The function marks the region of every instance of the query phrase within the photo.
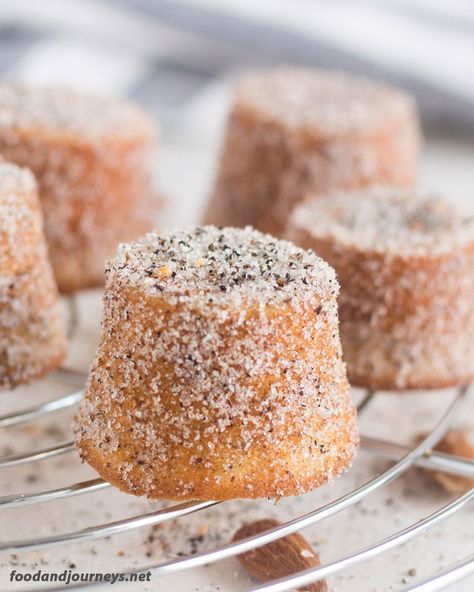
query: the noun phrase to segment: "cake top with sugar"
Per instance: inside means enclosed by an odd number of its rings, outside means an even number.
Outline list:
[[[436,254],[450,251],[457,246],[474,242],[474,217],[462,216],[453,205],[438,197],[422,196],[399,189],[386,187],[378,187],[355,192],[339,193],[323,196],[310,196],[295,208],[291,218],[290,227],[303,230],[316,238],[334,241],[357,249],[410,256]]]
[[[4,161],[0,160],[0,272],[0,276],[7,277],[31,250],[39,249],[43,245],[31,244],[31,237],[41,236],[43,225],[43,220],[37,193],[36,181],[29,170]]]
[[[90,140],[107,136],[132,137],[149,129],[153,125],[142,110],[128,101],[63,87],[45,86],[31,86],[18,83],[2,83],[0,87],[0,130],[10,130],[29,134],[58,135]]]
[[[29,169],[4,161],[0,158],[0,203],[5,200],[6,196],[11,193],[17,193],[30,192],[36,190],[36,182],[33,175]]]
[[[309,132],[314,131],[323,136],[330,136],[354,133],[371,133],[402,117],[411,116],[416,117],[416,109],[413,101],[407,93],[382,83],[336,71],[315,70],[298,67],[281,67],[261,72],[252,72],[243,77],[237,87],[235,106],[251,111],[262,120]]]
[[[339,289],[334,270],[312,252],[298,248],[291,243],[261,233],[249,227],[243,229],[206,227],[183,228],[163,233],[150,233],[137,242],[121,245],[115,259],[110,262],[109,275],[113,275],[113,281],[125,281],[128,285],[145,290],[149,294],[157,294],[167,298],[176,297],[183,301],[189,300],[216,303],[229,304],[233,301],[259,301],[266,304],[287,302],[293,298],[302,299],[307,295],[317,295],[322,299],[334,299]]]

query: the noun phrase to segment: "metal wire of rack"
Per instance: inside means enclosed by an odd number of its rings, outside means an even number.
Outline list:
[[[413,466],[445,471],[452,474],[474,478],[474,462],[431,450],[447,430],[465,402],[469,387],[459,388],[456,396],[436,426],[415,448],[409,448],[364,435],[360,438],[362,447],[382,457],[396,461],[389,468],[374,478],[339,498],[310,512],[262,533],[206,551],[125,572],[130,574],[150,571],[157,577],[214,562],[248,551],[316,523],[350,507],[402,475]],[[405,543],[458,512],[474,499],[473,488],[416,523],[336,561],[292,575],[252,588],[251,592],[281,592],[300,587],[335,574]],[[120,520],[57,535],[15,540],[0,541],[0,552],[21,552],[46,548],[68,543],[99,539],[158,524],[194,513],[222,502],[204,502],[192,501]],[[9,508],[44,503],[99,491],[111,486],[100,478],[72,483],[59,488],[27,493],[18,493],[0,497],[0,511]],[[44,416],[78,405],[84,390],[78,389],[73,392],[39,405],[0,416],[0,429],[34,421]],[[440,590],[474,573],[474,555],[470,555],[459,562],[426,580],[402,589],[398,592],[431,592]],[[25,453],[0,457],[0,469],[52,458],[74,452],[72,441],[65,441],[50,447]],[[76,385],[85,379],[83,375],[72,370],[60,370],[57,377]],[[98,583],[84,583],[70,586],[41,588],[42,592],[91,588],[102,585]],[[358,406],[360,414],[377,394],[368,390]]]

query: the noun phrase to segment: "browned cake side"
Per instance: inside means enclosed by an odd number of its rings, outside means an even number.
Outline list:
[[[0,388],[11,388],[40,377],[59,366],[66,353],[66,334],[64,321],[60,314],[57,289],[48,257],[41,212],[35,180],[29,171],[7,163],[0,163]]]
[[[392,188],[379,188],[357,194],[337,194],[309,199],[297,207],[291,218],[287,235],[303,247],[313,249],[335,267],[341,285],[340,306],[341,339],[350,382],[355,385],[390,390],[446,387],[469,383],[474,377],[474,222],[459,215],[450,205],[439,199],[418,197],[398,192]]]
[[[31,169],[37,178],[52,263],[59,288],[63,293],[103,284],[105,261],[113,255],[119,242],[133,240],[153,227],[157,205],[151,183],[151,159],[156,143],[152,121],[137,108],[127,102],[55,88],[29,88],[21,85],[9,84],[0,86],[0,153],[9,160]]]
[[[415,107],[410,97],[401,91],[375,82],[342,73],[295,68],[279,68],[245,76],[237,86],[231,111],[214,189],[204,218],[206,223],[237,226],[251,225],[259,229],[280,236],[285,226],[291,210],[306,192],[324,193],[333,188],[355,189],[373,184],[389,184],[397,186],[412,186],[416,181],[420,139],[419,125]]]
[[[160,235],[151,233],[137,243],[122,246],[109,271],[104,300],[103,334],[87,387],[86,396],[76,420],[76,442],[83,459],[90,463],[103,477],[124,491],[153,498],[216,499],[275,497],[300,494],[326,482],[348,466],[355,452],[357,441],[355,413],[341,357],[336,303],[337,283],[333,270],[318,258],[291,245],[249,229],[242,230],[207,227]]]

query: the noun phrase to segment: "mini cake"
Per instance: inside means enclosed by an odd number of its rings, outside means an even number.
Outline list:
[[[121,246],[107,273],[102,337],[76,424],[76,440],[81,456],[107,480],[124,491],[151,498],[221,500],[236,498],[278,497],[303,493],[326,482],[347,467],[355,452],[357,440],[356,419],[340,348],[336,299],[338,284],[333,270],[317,256],[249,228],[243,229],[204,227],[159,235],[152,232],[138,242]]]
[[[351,384],[372,388],[395,389],[439,388],[468,383],[474,376],[474,218],[465,219],[443,200],[429,197],[417,197],[392,188],[375,188],[369,191],[352,194],[343,193],[311,198],[296,207],[289,224],[288,236],[301,246],[313,249],[335,268],[341,285],[340,306],[341,338]]]
[[[103,284],[105,262],[115,251],[119,241],[133,240],[153,227],[153,217],[156,205],[151,185],[151,158],[156,144],[152,122],[136,107],[123,101],[56,88],[30,88],[15,84],[0,85],[0,153],[8,160],[31,169],[35,175],[39,185],[40,198],[45,218],[45,227],[53,267],[60,291],[67,292]]]
[[[374,184],[387,184],[409,188],[415,182],[418,162],[420,135],[416,110],[412,99],[402,91],[368,80],[337,72],[321,71],[298,68],[279,68],[265,72],[246,75],[237,87],[230,116],[216,183],[205,217],[207,224],[242,226],[247,224],[279,236],[286,225],[292,206],[307,192],[324,193],[333,188],[353,189]]]
[[[11,388],[44,375],[58,366],[65,356],[66,346],[65,325],[60,314],[57,289],[48,257],[41,212],[35,180],[30,172],[15,165],[1,162],[0,167],[0,388]]]

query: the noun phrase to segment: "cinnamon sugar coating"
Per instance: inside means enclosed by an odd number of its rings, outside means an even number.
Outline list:
[[[278,497],[303,493],[331,479],[349,465],[357,445],[355,414],[340,349],[336,300],[338,286],[333,269],[313,254],[248,228],[241,229],[207,227],[177,230],[166,234],[150,233],[140,241],[122,246],[110,265],[104,298],[103,334],[91,371],[85,398],[75,422],[76,444],[82,457],[106,479],[124,491],[153,498],[216,499]]]
[[[354,189],[378,183],[409,187],[415,183],[418,162],[420,135],[416,109],[411,98],[403,92],[380,83],[338,72],[285,67],[246,75],[236,88],[214,189],[204,219],[207,224],[243,226],[249,224],[261,230],[279,236],[284,229],[291,210],[306,192],[324,193],[333,188]]]
[[[40,377],[59,366],[66,354],[66,328],[60,313],[57,289],[48,257],[46,240],[44,235],[42,217],[35,180],[30,172],[15,165],[2,162],[0,166],[0,388],[11,388]]]
[[[340,306],[341,339],[350,382],[355,385],[390,390],[445,387],[469,383],[474,377],[474,219],[461,216],[450,204],[438,198],[416,196],[391,188],[375,188],[357,193],[339,193],[308,198],[294,210],[286,235],[304,248],[312,248],[335,268],[341,285]]]
[[[135,106],[127,102],[65,89],[48,87],[40,88],[29,87],[18,84],[2,84],[0,88],[0,152],[6,159],[31,169],[38,182],[51,258],[57,282],[62,293],[103,284],[105,262],[115,251],[119,241],[133,240],[151,228],[157,205],[151,184],[151,159],[156,143],[152,121]]]

